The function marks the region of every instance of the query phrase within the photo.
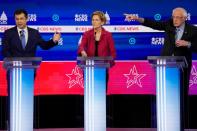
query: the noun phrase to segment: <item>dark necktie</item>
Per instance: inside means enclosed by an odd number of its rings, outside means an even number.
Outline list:
[[[20,38],[22,45],[23,49],[25,49],[26,43],[25,36],[25,32],[26,31],[22,30],[20,32]]]

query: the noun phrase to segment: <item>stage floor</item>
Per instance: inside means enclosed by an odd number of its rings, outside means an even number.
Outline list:
[[[156,128],[108,128],[107,131],[156,131]],[[59,128],[59,129],[54,128],[52,129],[34,129],[34,131],[84,131],[84,129],[82,128],[65,128],[63,129]],[[185,129],[185,131],[197,131],[197,129]],[[7,131],[5,130],[0,130],[1,131]]]

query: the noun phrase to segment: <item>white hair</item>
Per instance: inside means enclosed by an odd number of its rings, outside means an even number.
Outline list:
[[[176,7],[178,8],[174,8],[172,12],[172,16],[176,10],[177,12],[178,10],[182,12],[184,17],[187,17],[187,12],[184,8],[180,7]]]

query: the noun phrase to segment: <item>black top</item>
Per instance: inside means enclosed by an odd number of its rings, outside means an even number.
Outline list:
[[[98,56],[98,47],[99,41],[95,41],[95,56]]]

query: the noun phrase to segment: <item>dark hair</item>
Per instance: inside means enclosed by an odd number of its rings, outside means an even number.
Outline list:
[[[15,18],[15,15],[24,14],[26,18],[28,18],[28,14],[26,10],[22,9],[17,9],[16,11],[15,9],[14,16]]]

